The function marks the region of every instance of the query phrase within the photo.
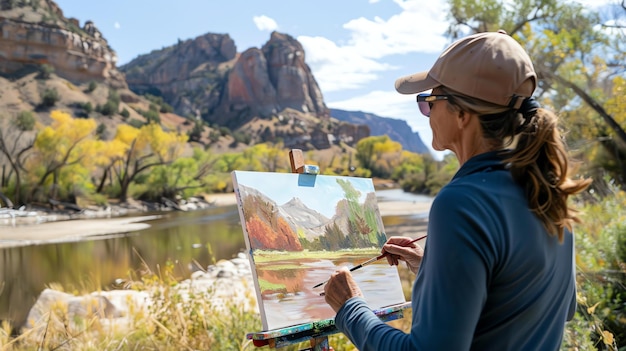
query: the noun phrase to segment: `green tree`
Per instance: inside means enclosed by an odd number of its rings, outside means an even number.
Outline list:
[[[8,181],[13,175],[15,178],[15,184],[13,193],[14,201],[18,206],[22,204],[21,192],[22,190],[22,172],[24,172],[24,162],[28,152],[33,148],[35,138],[27,137],[27,133],[33,130],[35,126],[35,118],[33,113],[29,111],[21,111],[18,115],[11,123],[9,127],[4,131],[0,126],[0,154],[4,155],[9,164],[11,169],[6,179],[3,177],[0,182],[0,189],[8,185]],[[7,197],[5,200],[7,207],[13,207],[13,203]]]
[[[242,155],[249,160],[249,163],[254,165],[251,169],[258,171],[270,172],[283,171],[287,171],[288,163],[287,153],[282,143],[275,144],[269,143],[261,143],[245,149]]]
[[[160,199],[161,197],[172,198],[178,195],[186,198],[195,194],[200,189],[206,188],[209,181],[206,177],[213,172],[213,167],[216,161],[216,157],[209,152],[195,147],[192,157],[179,158],[170,164],[166,164],[157,166],[151,171],[146,182],[147,188],[147,197],[154,199]]]
[[[126,125],[120,125],[114,140],[124,146],[124,155],[115,161],[112,166],[120,186],[120,191],[119,198],[122,202],[127,200],[129,187],[138,175],[147,170],[160,165],[169,164],[181,154],[187,140],[187,136],[174,132],[165,132],[158,124],[152,123],[143,126],[139,129]]]
[[[373,177],[388,178],[392,175],[393,169],[397,166],[402,154],[402,148],[401,144],[392,140],[386,135],[380,136],[371,136],[360,140],[356,146],[356,158],[364,168],[370,170]]]

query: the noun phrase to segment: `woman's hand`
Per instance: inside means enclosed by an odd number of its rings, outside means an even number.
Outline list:
[[[325,300],[333,309],[336,313],[340,309],[347,300],[353,297],[364,297],[356,282],[353,278],[350,271],[345,267],[342,268],[331,275],[331,276],[324,288]]]
[[[407,237],[401,237],[395,236],[389,238],[382,249],[382,253],[389,253],[386,257],[390,265],[398,265],[399,261],[401,260],[406,262],[407,266],[413,273],[417,274],[418,271],[421,264],[422,258],[424,253],[422,247],[415,243],[410,242],[414,239]]]

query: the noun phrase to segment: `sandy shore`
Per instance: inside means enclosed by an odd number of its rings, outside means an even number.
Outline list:
[[[35,224],[15,226],[9,225],[0,225],[0,248],[54,242],[76,241],[89,236],[110,235],[120,233],[126,233],[147,228],[150,225],[143,222],[159,217],[157,216],[138,216],[136,217],[113,218],[83,219],[64,221],[47,222]],[[398,216],[429,212],[431,202],[383,201],[378,203],[381,216],[399,215]],[[236,205],[236,199],[234,193],[229,194],[212,194],[207,196],[206,200],[216,206],[229,206]]]

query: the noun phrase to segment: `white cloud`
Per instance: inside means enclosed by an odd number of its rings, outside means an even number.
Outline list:
[[[445,18],[445,0],[413,0],[405,1],[395,0],[401,11],[387,20],[377,17],[373,19],[357,18],[342,25],[349,33],[350,38],[343,46],[323,37],[298,36],[297,40],[303,45],[307,56],[306,61],[311,68],[322,90],[326,93],[346,89],[356,89],[378,79],[381,72],[399,68],[383,61],[385,57],[392,55],[418,53],[440,53],[445,47],[447,40],[444,36],[447,25]]]
[[[352,47],[363,56],[378,59],[391,55],[413,53],[437,53],[442,51],[447,43],[444,33],[448,26],[445,16],[447,7],[442,0],[424,0],[402,1],[395,0],[395,3],[399,5],[402,11],[386,20],[376,17],[372,20],[361,17],[347,22],[343,27],[351,32],[351,37],[348,46]]]
[[[116,29],[120,29],[121,27],[120,23],[119,22],[115,22],[114,24],[114,28]]]
[[[254,15],[253,20],[258,29],[262,31],[273,31],[278,29],[278,25],[276,21],[273,19],[264,15],[260,15],[262,16],[255,16]]]
[[[319,85],[323,92],[329,92],[347,89],[354,89],[366,84],[377,79],[377,72],[393,69],[394,67],[388,64],[379,62],[361,55],[352,47],[339,47],[334,42],[322,37],[311,37],[301,36],[296,39],[302,44],[306,54],[306,62],[310,66]]]

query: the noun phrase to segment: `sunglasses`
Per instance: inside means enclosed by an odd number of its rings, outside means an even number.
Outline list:
[[[451,95],[437,95],[427,94],[423,93],[416,96],[417,103],[420,111],[424,116],[429,117],[433,102],[440,100],[449,100],[451,97]]]

